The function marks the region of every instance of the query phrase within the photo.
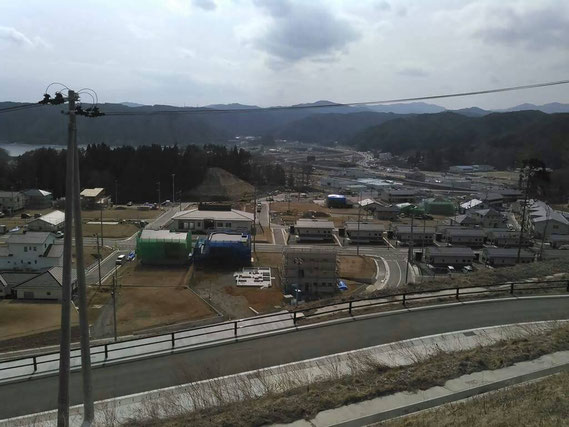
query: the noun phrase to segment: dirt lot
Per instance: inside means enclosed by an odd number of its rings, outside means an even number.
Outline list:
[[[188,276],[188,267],[148,267],[134,262],[126,265],[120,270],[118,281],[119,285],[117,304],[118,330],[119,334],[127,334],[145,329],[207,318],[215,315],[211,308],[186,287]],[[92,293],[90,300],[90,316],[94,318],[102,313],[105,318],[98,321],[103,329],[112,329],[112,310],[106,310],[99,306],[111,303],[109,289]]]
[[[9,300],[0,300],[0,341],[8,339],[50,331],[58,329],[60,325],[61,307],[59,303],[46,301],[36,302],[23,302],[11,299]],[[76,310],[71,309],[72,325],[78,324],[78,316]]]
[[[153,219],[164,213],[164,210],[139,210],[135,207],[128,207],[120,206],[126,209],[116,209],[116,207],[107,209],[103,209],[103,221],[135,220],[139,220],[144,219],[144,220]],[[100,220],[101,210],[82,210],[82,220],[87,221]]]
[[[343,255],[338,257],[339,261],[339,277],[343,279],[355,281],[358,282],[373,283],[376,272],[376,265],[372,258],[363,256],[351,255]]]
[[[29,210],[27,209],[16,212],[13,216],[6,216],[0,219],[0,224],[5,225],[9,229],[19,226],[21,227],[34,219],[34,214],[38,213],[44,215],[48,213],[53,211],[55,209],[49,208],[47,209]],[[20,217],[22,213],[30,214],[31,218],[23,219]]]
[[[89,267],[92,264],[97,261],[98,257],[97,246],[84,246],[84,260],[85,268]],[[101,256],[101,260],[105,259],[111,252],[112,254],[112,249],[105,247],[100,248]],[[73,247],[72,253],[73,265],[75,265],[76,259],[75,247]]]
[[[236,318],[251,317],[255,313],[248,307],[252,307],[259,312],[267,312],[276,310],[275,306],[281,305],[282,301],[282,293],[280,290],[278,274],[275,270],[272,275],[277,278],[273,283],[273,287],[269,289],[252,289],[237,287],[233,276],[237,269],[223,269],[218,267],[214,273],[209,269],[196,270],[192,279],[191,285],[196,292],[205,299],[209,301],[217,308],[231,318]],[[272,266],[273,263],[260,262],[255,265]],[[267,260],[264,256],[269,254],[262,254],[263,258]]]
[[[103,237],[110,238],[123,238],[130,237],[140,229],[138,227],[132,224],[119,224],[115,225],[103,225]],[[100,224],[83,224],[83,235],[86,236],[91,237],[101,233]]]

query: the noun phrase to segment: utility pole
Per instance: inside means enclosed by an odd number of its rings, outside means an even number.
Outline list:
[[[525,171],[526,177],[526,184],[524,194],[524,198],[522,210],[522,219],[520,231],[520,235],[518,245],[518,250],[517,254],[516,263],[520,263],[521,253],[521,249],[523,242],[523,238],[526,219],[526,212],[528,200],[531,173],[530,169]],[[524,173],[523,169],[520,173]]]
[[[100,204],[100,223],[101,241],[101,246],[104,246],[103,229],[103,206],[101,202]]]
[[[407,284],[409,270],[409,266],[411,262],[413,254],[414,234],[414,210],[412,210],[411,217],[411,238],[409,244],[408,258],[407,263],[405,279],[405,284]]]
[[[87,304],[87,292],[84,261],[84,254],[80,197],[80,184],[79,159],[76,136],[76,129],[73,134],[74,169],[73,204],[73,213],[75,229],[76,262],[77,272],[77,277],[79,300],[79,318],[80,334],[81,356],[81,365],[83,393],[84,415],[84,424],[91,425],[94,419],[94,406],[92,389],[91,370],[91,357],[90,353],[88,311]]]
[[[157,182],[158,192],[158,204],[160,211],[161,209],[161,194],[160,181]]]
[[[362,194],[360,189],[359,197],[358,216],[358,225],[357,234],[358,238],[357,243],[357,254],[359,257],[360,249],[360,238],[361,238],[360,233],[360,229],[361,209],[361,202]]]
[[[99,290],[100,290],[102,285],[101,278],[101,255],[99,241],[99,237],[97,233],[96,235],[97,248],[98,258],[98,276]]]
[[[72,223],[74,194],[73,190],[74,182],[74,133],[76,129],[75,103],[76,97],[75,91],[69,90],[68,95],[69,107],[68,140],[66,158],[66,180],[65,203],[64,244],[62,281],[61,324],[59,367],[58,408],[57,427],[69,427],[69,386],[70,364],[70,345],[71,335],[70,312],[71,303],[72,257]]]
[[[112,289],[111,296],[112,294],[113,312],[113,322],[114,336],[114,340],[116,343],[117,339],[117,323],[116,302],[116,265],[115,267],[115,275],[113,275],[112,285]]]
[[[540,251],[539,260],[543,260],[543,255],[544,245],[547,234],[547,232],[551,215],[551,210],[550,206],[546,204],[545,206],[546,212],[546,221],[540,247]]]
[[[253,232],[253,253],[256,253],[256,234],[257,230],[256,225],[256,220],[257,204],[256,187],[254,187],[254,208],[253,206],[254,213]]]
[[[174,205],[175,201],[175,174],[171,174],[172,178],[172,205]]]

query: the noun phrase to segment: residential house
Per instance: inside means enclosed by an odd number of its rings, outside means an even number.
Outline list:
[[[338,274],[337,251],[333,248],[300,248],[292,246],[286,246],[283,252],[283,258],[282,281],[285,292],[292,295],[301,300],[307,300],[325,296],[330,296],[334,294],[338,291],[337,284]]]
[[[504,197],[499,193],[484,193],[486,194],[481,194],[480,197],[484,203],[486,208],[492,208],[497,210],[501,210],[503,209],[504,201]]]
[[[480,258],[481,262],[493,266],[511,266],[517,263],[518,248],[483,248]],[[534,261],[534,254],[526,250],[522,249],[520,253],[520,263],[530,263]]]
[[[539,201],[535,201],[530,204],[528,211],[529,211],[528,215],[532,223],[535,235],[540,238],[545,235],[546,239],[553,235],[565,235],[569,234],[569,220],[560,212],[552,209],[550,206],[543,202]]]
[[[53,196],[51,192],[45,190],[37,189],[30,189],[23,192],[26,198],[26,208],[35,209],[42,209],[51,208],[53,201]]]
[[[379,208],[383,206],[378,202],[372,199],[368,198],[360,201],[359,204],[362,208],[363,209],[369,212],[373,213]]]
[[[47,232],[27,232],[19,234],[11,234],[7,240],[7,246],[0,248],[0,270],[17,270],[34,271],[43,270],[62,265],[63,245],[58,243],[54,234]]]
[[[468,213],[477,221],[477,224],[484,228],[504,228],[507,222],[505,218],[501,213],[494,209],[490,208],[491,209],[484,209],[474,210]]]
[[[425,262],[434,266],[463,266],[472,264],[475,258],[475,254],[471,248],[463,247],[430,247],[425,250]]]
[[[0,212],[11,214],[16,211],[24,209],[26,202],[26,196],[22,192],[16,191],[0,191]]]
[[[254,214],[247,212],[233,209],[229,206],[222,210],[212,208],[205,205],[199,205],[201,207],[179,212],[173,216],[170,228],[173,231],[190,231],[193,233],[207,233],[216,231],[233,232],[245,232],[250,234],[253,230]]]
[[[464,214],[473,209],[481,209],[484,207],[484,203],[482,200],[474,198],[466,202],[461,203],[460,205],[459,212],[460,214]]]
[[[523,196],[522,192],[520,190],[512,189],[504,189],[499,191],[499,192],[502,196],[504,204],[505,203],[511,203],[516,201],[522,198]]]
[[[398,225],[395,230],[395,237],[398,242],[403,245],[409,245],[411,241],[417,246],[425,246],[432,245],[436,229],[433,227],[425,227],[421,225],[414,225],[413,227],[406,225]]]
[[[53,232],[62,231],[64,227],[65,219],[65,215],[63,211],[56,210],[44,215],[39,217],[29,222],[27,225],[29,231],[42,231]]]
[[[333,241],[334,237],[333,233],[335,228],[333,222],[324,220],[306,219],[299,219],[294,226],[294,230],[297,241]]]
[[[452,228],[445,231],[444,237],[447,242],[453,245],[461,246],[478,247],[483,246],[485,238],[485,231],[481,229],[462,229],[464,228],[456,229]]]
[[[461,214],[463,215],[459,215],[452,217],[450,217],[448,221],[451,226],[453,225],[465,227],[473,227],[479,225],[479,221],[474,217],[472,215],[466,214]]]
[[[63,267],[57,266],[42,272],[36,272],[32,273],[26,272],[0,272],[0,282],[6,285],[10,292],[5,296],[11,296],[23,300],[56,300],[61,301],[62,297],[63,273]],[[77,291],[76,281],[76,274],[72,270],[72,295]]]
[[[384,244],[383,233],[385,231],[385,227],[381,224],[366,222],[346,222],[345,225],[346,235],[350,243],[363,243]]]
[[[83,209],[99,209],[108,206],[110,203],[110,197],[106,196],[104,188],[87,188],[80,192],[81,200],[81,205]]]

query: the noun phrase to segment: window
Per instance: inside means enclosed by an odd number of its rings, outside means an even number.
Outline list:
[[[24,246],[24,252],[27,252],[28,250],[27,246]]]
[[[231,228],[231,223],[230,222],[226,222],[225,225],[226,228]]]
[[[217,222],[217,227],[219,227],[223,228],[223,222]]]
[[[49,296],[51,295],[51,292],[47,291],[49,292],[46,292],[46,295]]]
[[[33,248],[34,251],[37,251],[37,247],[35,245]]]

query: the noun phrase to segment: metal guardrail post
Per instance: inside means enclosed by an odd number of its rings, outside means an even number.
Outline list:
[[[404,307],[406,304],[406,295],[404,292],[403,297],[402,301]]]
[[[296,326],[297,318],[297,311],[294,311],[293,314],[293,324],[295,324]],[[568,283],[568,292],[569,290],[569,281]]]
[[[459,300],[459,292],[460,288],[458,286],[456,289],[456,300]]]
[[[351,316],[352,312],[352,301],[349,301],[349,313]]]
[[[104,347],[105,361],[108,357],[108,345],[106,344],[105,343]]]
[[[511,283],[510,286],[510,294],[513,294],[514,292],[514,283]]]
[[[171,333],[171,338],[172,348],[176,347],[175,346],[175,333],[173,333],[175,332]]]
[[[33,356],[33,362],[34,372],[38,371],[37,370],[37,357],[35,356]]]
[[[234,324],[234,336],[237,336],[237,321],[235,321]]]
[[[566,289],[568,293],[569,291],[569,279],[567,282],[567,288]]]

